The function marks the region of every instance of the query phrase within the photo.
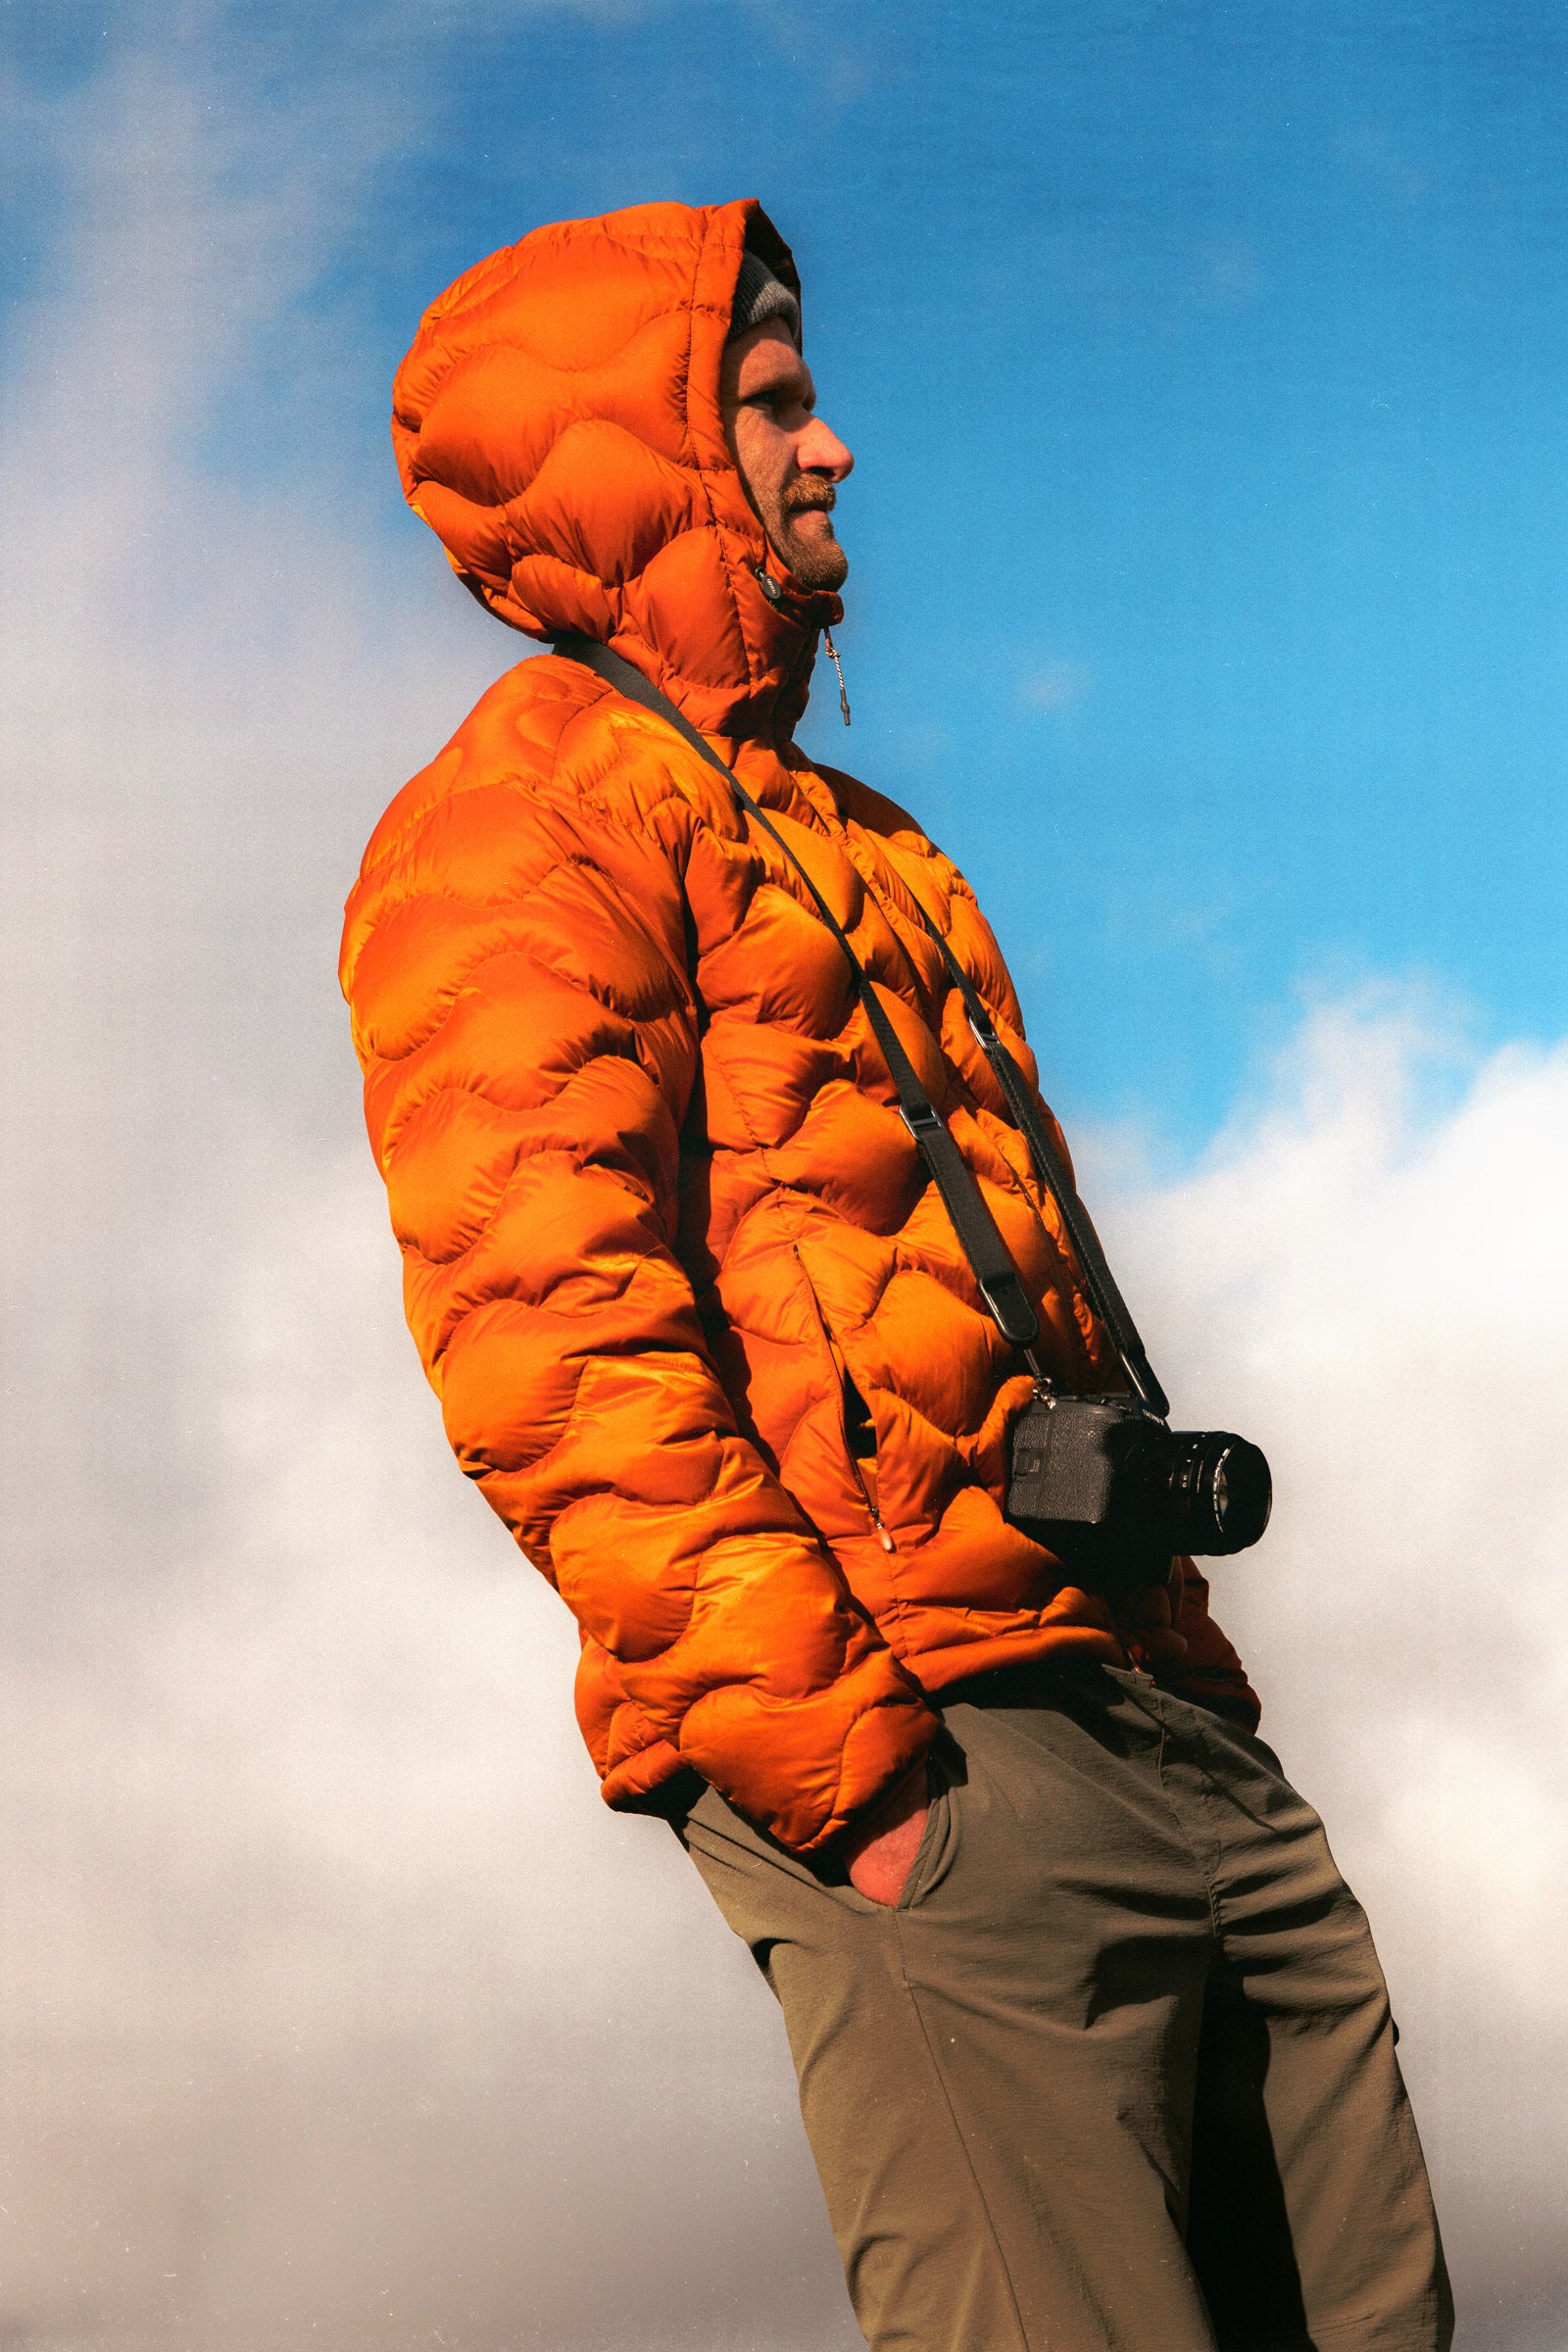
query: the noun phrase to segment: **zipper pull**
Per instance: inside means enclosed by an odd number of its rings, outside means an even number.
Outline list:
[[[893,1555],[896,1551],[896,1545],[893,1538],[878,1513],[873,1518],[879,1542],[886,1554]]]
[[[842,664],[829,628],[824,627],[823,636],[824,647],[834,666],[838,676],[840,706],[845,727],[852,724],[850,704],[846,689]]]

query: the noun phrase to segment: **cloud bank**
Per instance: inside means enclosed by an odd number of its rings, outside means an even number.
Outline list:
[[[212,12],[191,12],[189,52],[134,55],[26,116],[67,175],[48,289],[24,316],[0,465],[0,719],[11,752],[3,821],[5,1296],[0,1992],[0,2341],[10,2344],[451,2346],[473,2352],[853,2345],[772,2004],[663,1830],[605,1814],[570,1719],[571,1627],[452,1467],[399,1314],[395,1261],[331,974],[338,903],[379,807],[514,651],[357,504],[326,433],[309,480],[243,481],[204,458],[204,433],[270,332],[294,337],[285,399],[328,420],[345,347],[301,309],[363,178],[408,128],[399,87],[367,78],[354,139],[331,139],[309,100],[246,108],[195,37]],[[1568,1640],[1555,1600],[1568,1503],[1562,1449],[1568,1054],[1467,1055],[1428,1006],[1395,996],[1318,1006],[1267,1088],[1193,1175],[1152,1183],[1115,1137],[1084,1155],[1116,1260],[1187,1417],[1238,1423],[1270,1448],[1281,1504],[1264,1551],[1215,1580],[1292,1771],[1316,1799],[1380,1932],[1476,2352],[1545,2352],[1563,2333],[1564,1807],[1557,1755]]]
[[[1421,995],[1371,991],[1309,1012],[1270,1091],[1187,1182],[1126,1192],[1106,1219],[1136,1297],[1149,1300],[1154,1359],[1177,1366],[1181,1417],[1242,1427],[1266,1446],[1277,1477],[1276,1520],[1257,1555],[1214,1567],[1215,1603],[1263,1691],[1269,1736],[1327,1819],[1339,1860],[1370,1910],[1402,2027],[1401,2053],[1438,2180],[1455,2270],[1469,2292],[1462,2343],[1548,2347],[1564,2341],[1568,2284],[1560,2219],[1568,2193],[1568,2133],[1550,2082],[1568,2060],[1568,1996],[1559,1960],[1568,1931],[1568,1788],[1561,1773],[1568,1640],[1562,1605],[1568,1507],[1561,1398],[1568,1376],[1568,1247],[1559,1206],[1568,1166],[1568,1049],[1508,1048],[1478,1060]]]
[[[662,1827],[605,1814],[569,1716],[570,1626],[453,1469],[400,1320],[394,1258],[375,1179],[358,1152],[275,1160],[227,1281],[173,1301],[220,1376],[174,1419],[150,1382],[135,1433],[163,1481],[61,1596],[30,1593],[51,1639],[0,1669],[9,1755],[3,1986],[8,2324],[45,2341],[74,2315],[165,2341],[561,2347],[852,2344],[829,2241],[795,2122],[788,2061],[772,2004]],[[1568,1497],[1550,1401],[1568,1367],[1561,1318],[1560,1187],[1568,1173],[1568,1052],[1493,1055],[1436,1119],[1412,1100],[1431,1043],[1405,1006],[1331,1005],[1309,1019],[1274,1097],[1190,1180],[1118,1194],[1104,1220],[1187,1415],[1239,1421],[1267,1445],[1279,1476],[1278,1522],[1258,1555],[1217,1569],[1217,1606],[1247,1651],[1289,1769],[1319,1804],[1379,1935],[1467,2310],[1467,2343],[1535,2352],[1560,2341],[1564,1896],[1568,1835],[1558,1738],[1568,1641],[1553,1602]],[[1478,1246],[1480,1200],[1496,1202],[1497,1247]],[[171,1510],[198,1463],[205,1501]]]

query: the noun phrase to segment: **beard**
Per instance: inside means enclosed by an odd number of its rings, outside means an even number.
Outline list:
[[[786,485],[780,495],[775,546],[797,582],[808,590],[837,590],[848,576],[848,557],[833,535],[831,526],[803,532],[797,527],[800,516],[815,513],[829,514],[836,502],[835,488],[818,480],[799,479]]]

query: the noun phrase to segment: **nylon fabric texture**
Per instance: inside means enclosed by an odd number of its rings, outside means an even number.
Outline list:
[[[406,1310],[460,1462],[574,1612],[583,1636],[577,1713],[611,1804],[648,1806],[687,1767],[796,1851],[823,1845],[921,1756],[936,1730],[928,1697],[964,1676],[1049,1654],[1158,1662],[1159,1635],[1141,1637],[1003,1518],[1008,1430],[1032,1384],[990,1321],[940,1200],[927,1180],[841,953],[788,861],[674,731],[573,662],[544,655],[505,674],[376,827],[347,907],[340,971],[365,1077],[367,1121],[404,1256]],[[718,372],[736,278],[748,245],[795,288],[790,253],[752,201],[708,208],[657,205],[541,229],[469,271],[429,310],[395,385],[394,439],[405,489],[468,587],[514,628],[609,642],[701,729],[799,856],[851,939],[910,1059],[965,1156],[1039,1311],[1045,1366],[1067,1387],[1116,1386],[1113,1354],[1083,1296],[1069,1246],[921,913],[934,917],[1032,1084],[1038,1080],[1007,968],[962,876],[896,803],[807,757],[793,741],[821,629],[841,605],[785,577],[775,601],[757,582],[770,552],[724,441]],[[1182,1564],[1171,1686],[1250,1725],[1257,1706],[1191,1564]]]

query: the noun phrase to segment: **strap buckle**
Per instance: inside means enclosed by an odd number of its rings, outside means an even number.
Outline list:
[[[991,1315],[1004,1339],[1015,1348],[1032,1348],[1040,1336],[1039,1322],[1017,1272],[982,1278],[977,1271],[976,1280]]]

